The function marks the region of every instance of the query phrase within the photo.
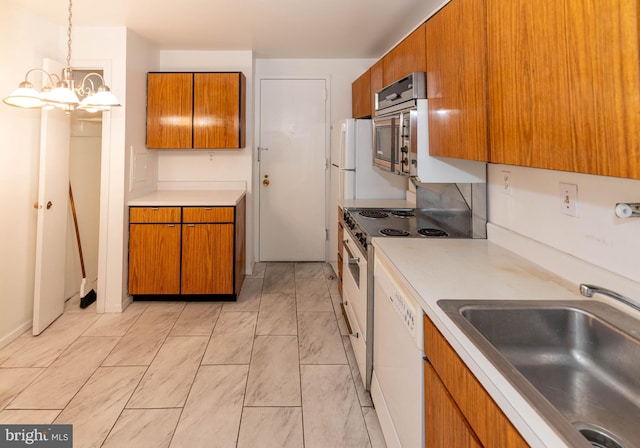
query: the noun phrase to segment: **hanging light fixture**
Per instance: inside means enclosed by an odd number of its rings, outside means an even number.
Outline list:
[[[24,80],[12,94],[2,100],[9,105],[24,108],[48,108],[57,107],[68,112],[75,109],[81,109],[91,112],[108,111],[113,107],[120,106],[119,102],[110,90],[101,74],[93,72],[86,75],[78,87],[75,86],[71,64],[72,0],[69,0],[68,15],[66,67],[62,71],[61,75],[51,74],[41,69],[35,68],[27,71]],[[42,72],[46,77],[43,87],[39,93],[28,79],[32,72]],[[96,86],[91,78],[97,78],[101,83]]]

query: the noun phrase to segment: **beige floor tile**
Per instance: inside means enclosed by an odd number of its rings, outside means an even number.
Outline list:
[[[342,339],[348,361],[354,382],[360,405],[369,407],[373,406],[372,400],[369,392],[365,390],[365,387],[356,362],[355,355],[351,341],[349,336],[343,336]]]
[[[63,409],[100,365],[117,343],[120,338],[112,337],[80,337],[49,367],[30,385],[9,404],[8,409]]]
[[[109,366],[142,365],[149,365],[160,348],[166,337],[177,320],[185,304],[178,305],[171,303],[151,303],[126,334],[105,361],[102,365]]]
[[[134,366],[132,367],[100,367],[57,418],[54,423],[67,424],[73,424],[74,448],[96,448],[101,445],[121,413],[126,403],[145,372],[146,367]]]
[[[100,317],[94,313],[66,313],[61,316],[48,328],[43,333],[38,336],[32,336],[27,343],[3,362],[2,367],[48,367],[63,352],[89,327]]]
[[[254,279],[245,279],[245,280],[236,302],[225,302],[223,305],[222,312],[227,312],[248,311],[257,312],[259,308],[262,289],[263,287],[263,279],[259,278]]]
[[[182,337],[168,337],[144,376],[127,405],[127,408],[167,408],[183,406],[205,350],[208,340],[206,336],[186,336]]]
[[[300,364],[346,364],[347,362],[344,349],[334,313],[332,312],[299,312],[298,318]]]
[[[358,447],[370,447],[369,437],[366,428],[362,412],[353,383],[350,370],[347,365],[302,365],[301,370],[302,397],[304,420],[304,428],[305,448],[314,448],[339,447],[343,448]]]
[[[245,406],[300,406],[300,390],[299,363],[297,341],[297,336],[256,336],[249,372],[245,402]]]
[[[0,412],[0,422],[3,424],[51,424],[60,413],[62,410],[5,410]]]
[[[45,369],[43,368],[0,368],[0,410],[6,407],[12,400],[32,383]]]
[[[258,262],[254,264],[253,271],[251,275],[245,277],[245,281],[246,279],[255,278],[264,278],[265,271],[267,264],[262,262]]]
[[[386,444],[375,409],[372,407],[364,407],[362,409],[364,417],[372,448],[386,448]]]
[[[295,295],[291,294],[263,294],[261,301],[256,330],[256,335],[297,335],[296,306]]]
[[[297,307],[298,312],[303,311],[333,311],[333,307],[330,294],[324,279],[295,279]]]
[[[222,313],[218,319],[201,364],[249,364],[251,358],[251,354],[257,318],[257,313],[253,312],[236,312],[232,313]]]
[[[199,370],[181,416],[171,444],[172,448],[222,448],[226,447],[235,448],[240,424],[245,389],[247,380],[248,366],[244,365],[226,365],[222,366],[202,366]]]
[[[107,438],[101,448],[168,448],[182,410],[181,408],[174,408],[172,409],[159,409],[131,410],[125,409]]]
[[[0,350],[0,366],[12,355],[20,350],[28,343],[31,338],[31,330],[28,330],[12,341],[1,349]]]
[[[262,292],[269,294],[277,293],[290,294],[295,293],[295,263],[269,263],[266,268]]]
[[[296,262],[295,265],[295,278],[298,279],[306,278],[323,279],[324,277],[323,263],[319,262]]]
[[[179,336],[183,335],[196,336],[200,335],[205,336],[210,336],[213,330],[216,321],[223,305],[221,303],[201,302],[192,302],[187,304],[170,333],[170,336]]]
[[[145,310],[148,305],[141,303],[133,303],[128,306],[126,310],[121,313],[105,313],[101,315],[96,322],[83,333],[83,336],[124,336],[131,327]]]
[[[137,301],[133,303],[147,304],[145,312],[153,313],[157,312],[174,314],[172,313],[180,314],[186,305],[186,302],[182,301]]]
[[[237,448],[303,448],[302,411],[300,407],[244,407]]]
[[[330,278],[328,277],[333,276],[335,278],[337,278],[336,273],[330,263],[322,263],[322,267],[325,274],[325,278]]]

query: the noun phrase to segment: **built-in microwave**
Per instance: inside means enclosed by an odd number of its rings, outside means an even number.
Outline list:
[[[419,100],[426,101],[426,74],[422,72],[415,72],[389,85],[375,94],[375,113],[373,123],[373,163],[382,169],[402,175],[415,175],[417,163],[418,104]]]

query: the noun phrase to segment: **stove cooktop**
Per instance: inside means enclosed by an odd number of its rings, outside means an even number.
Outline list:
[[[355,222],[361,232],[365,233],[368,239],[379,236],[394,237],[472,238],[471,217],[469,213],[464,211],[414,209],[389,209],[347,208],[346,221],[349,226],[349,219]]]

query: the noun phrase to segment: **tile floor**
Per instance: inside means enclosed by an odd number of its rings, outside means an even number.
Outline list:
[[[363,388],[340,309],[337,282],[329,265],[322,263],[259,263],[244,284],[238,302],[135,302],[122,313],[97,315],[94,305],[82,311],[76,301],[68,301],[65,313],[37,338],[25,333],[0,351],[0,423],[73,423],[75,448],[96,447],[174,447],[279,447],[334,448],[385,446],[370,396]]]

